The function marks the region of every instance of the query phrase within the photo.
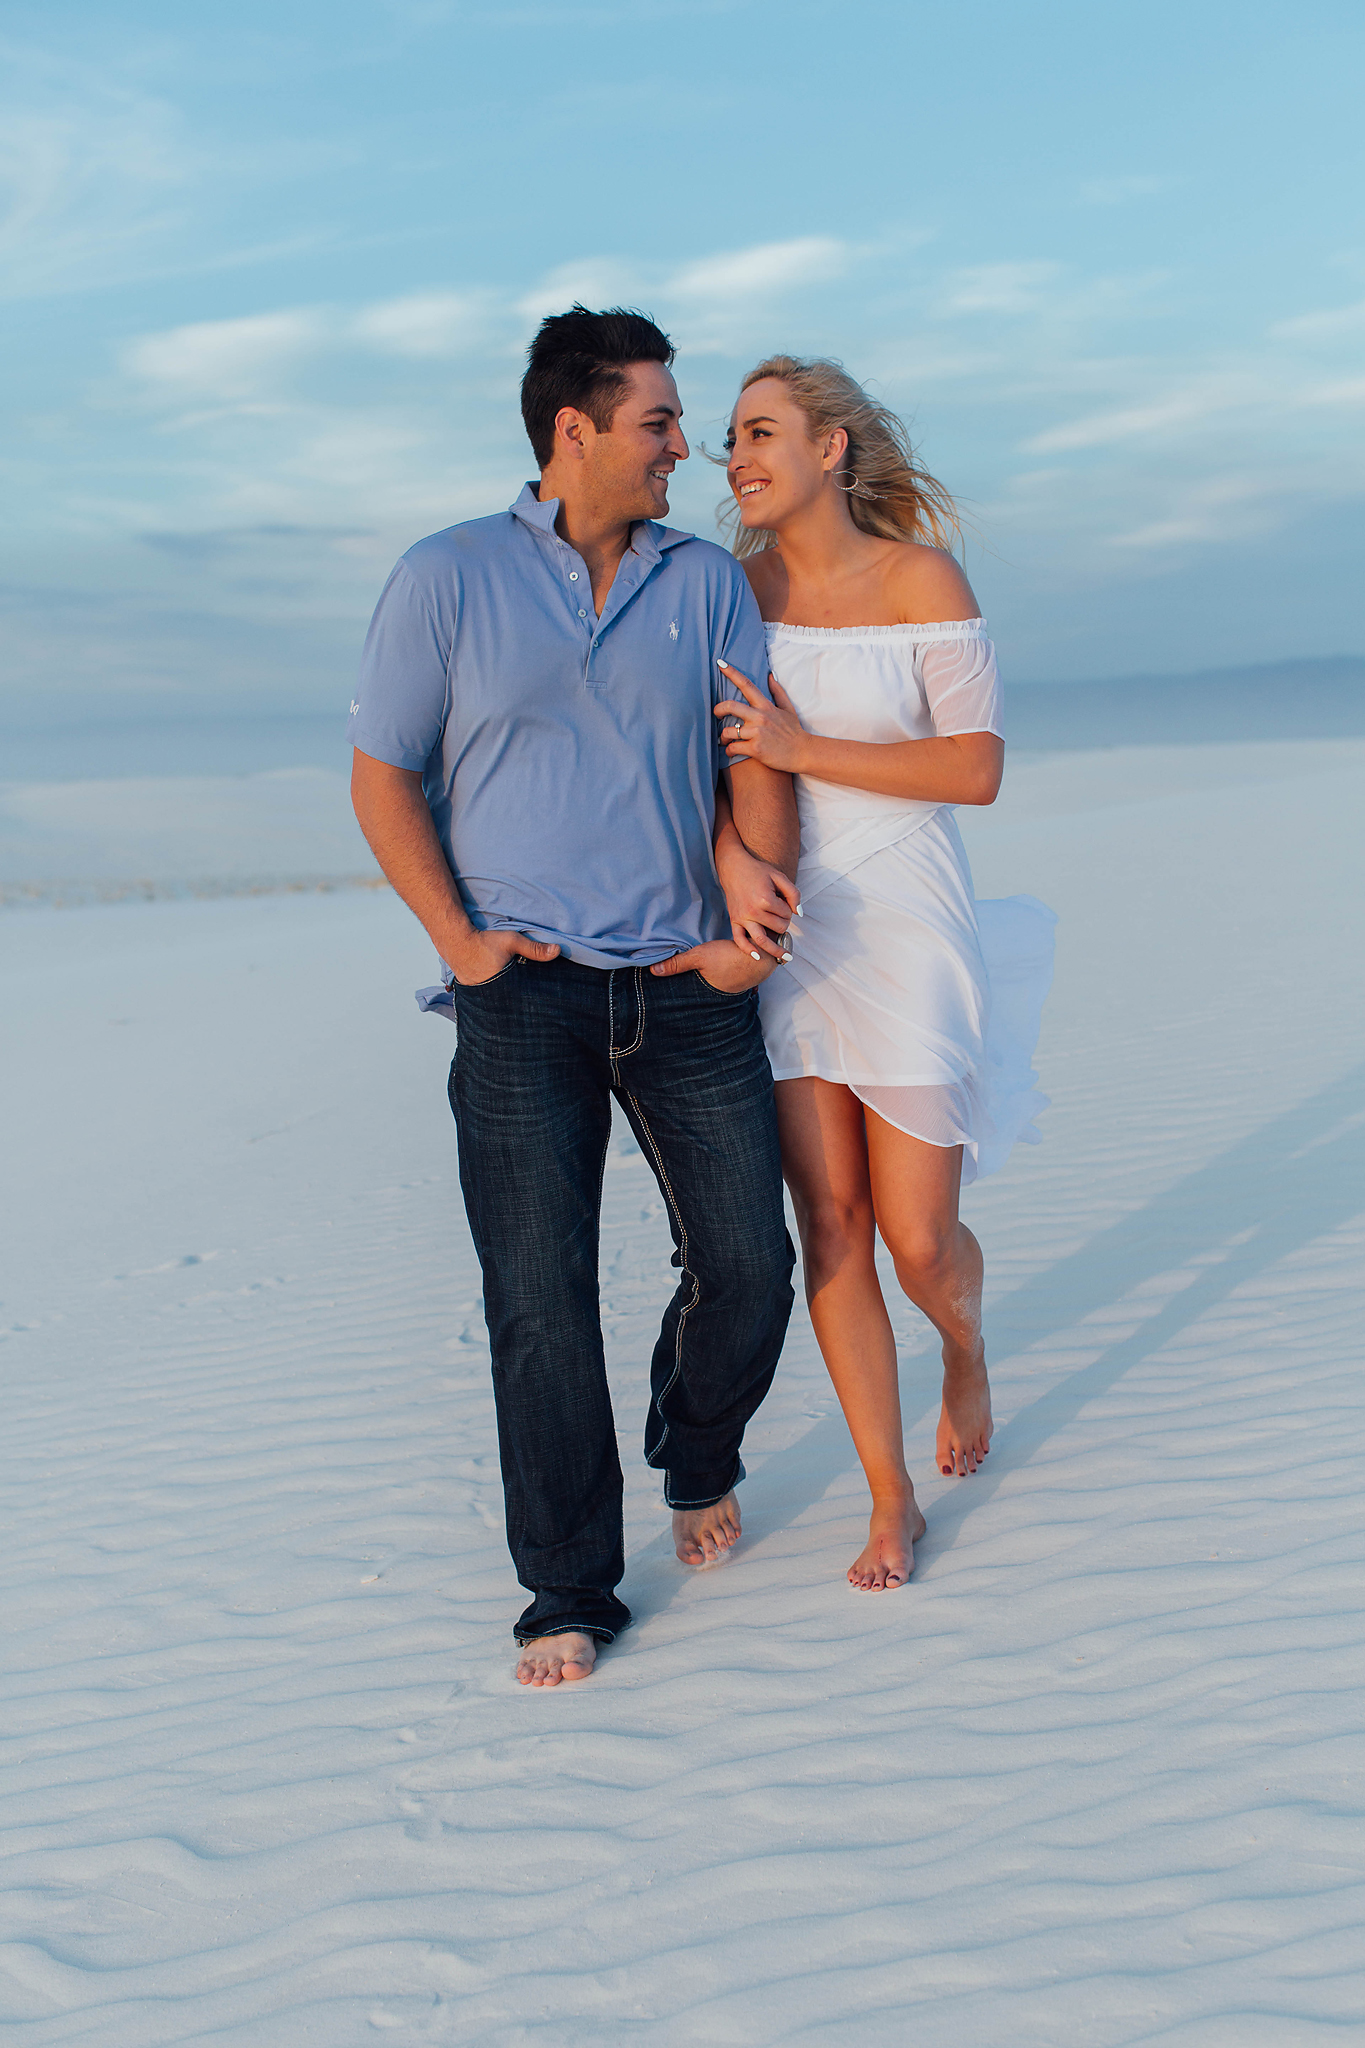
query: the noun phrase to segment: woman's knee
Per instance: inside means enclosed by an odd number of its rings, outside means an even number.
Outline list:
[[[939,1225],[933,1218],[919,1218],[896,1229],[886,1238],[899,1282],[906,1292],[936,1287],[952,1277],[958,1264],[959,1225]]]
[[[827,1196],[819,1201],[796,1204],[807,1284],[812,1287],[822,1286],[852,1260],[872,1256],[876,1226],[870,1202]]]

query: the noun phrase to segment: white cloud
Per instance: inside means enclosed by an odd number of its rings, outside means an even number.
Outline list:
[[[384,352],[410,358],[438,358],[458,355],[483,341],[489,328],[491,294],[483,293],[430,290],[372,304],[359,312],[351,323],[350,332],[360,340]]]
[[[8,299],[34,297],[107,283],[148,257],[182,221],[195,167],[179,115],[165,103],[75,71],[59,73],[51,64],[19,55],[12,100],[0,107],[0,289]]]
[[[1307,405],[1337,406],[1341,405],[1354,406],[1365,402],[1365,378],[1356,377],[1339,380],[1318,386],[1303,393],[1301,402]]]
[[[191,398],[219,403],[258,399],[274,390],[281,371],[318,350],[328,338],[324,318],[315,311],[292,310],[222,321],[193,323],[139,339],[127,348],[124,366],[138,379],[186,399]]]
[[[1061,275],[1061,265],[1048,261],[1000,263],[959,269],[949,278],[943,304],[948,312],[1024,313],[1035,310],[1042,302],[1044,290]]]
[[[779,242],[761,244],[705,258],[685,265],[662,282],[663,297],[674,302],[703,302],[719,308],[738,298],[751,300],[790,291],[801,286],[822,283],[839,276],[847,269],[850,253],[846,243],[827,237],[808,237]]]
[[[126,474],[66,496],[62,516],[79,531],[238,531],[247,537],[213,571],[224,591],[271,590],[270,604],[315,612],[344,603],[417,535],[509,501],[527,468],[516,403],[517,356],[532,323],[574,302],[641,305],[676,337],[691,437],[705,440],[732,400],[738,371],[775,346],[850,354],[850,367],[915,418],[930,466],[977,501],[976,524],[1042,559],[1063,552],[1077,574],[1114,578],[1121,564],[1269,530],[1313,500],[1345,496],[1351,424],[1365,395],[1354,356],[1297,355],[1299,339],[1248,341],[1241,352],[1113,354],[1111,337],[1131,334],[1130,303],[1153,282],[1039,260],[952,267],[899,257],[907,238],[874,247],[814,234],[718,250],[669,265],[590,255],[502,291],[463,280],[359,304],[286,305],[144,335],[124,351],[125,391],[164,429],[154,473],[139,449]],[[674,522],[708,532],[714,480],[699,460],[681,472]],[[1241,470],[1249,445],[1262,452],[1255,481]],[[312,536],[277,546],[270,528]],[[1010,451],[1023,449],[1022,474],[1011,475]],[[1305,457],[1294,483],[1286,456]]]
[[[1176,509],[1166,516],[1110,538],[1117,548],[1148,551],[1196,543],[1224,543],[1245,538],[1249,532],[1263,532],[1282,523],[1283,481],[1277,476],[1235,476],[1209,479],[1179,493]]]
[[[1306,342],[1331,341],[1365,335],[1365,300],[1351,306],[1299,316],[1275,324],[1269,331],[1274,339]]]
[[[1199,420],[1238,402],[1230,390],[1221,395],[1204,392],[1179,394],[1163,400],[1099,412],[1030,437],[1022,445],[1027,452],[1042,454],[1096,448],[1155,434]]]
[[[515,309],[524,322],[534,324],[550,314],[566,310],[576,302],[596,309],[616,305],[635,305],[647,288],[638,270],[617,258],[589,258],[556,267],[535,287],[516,301]]]

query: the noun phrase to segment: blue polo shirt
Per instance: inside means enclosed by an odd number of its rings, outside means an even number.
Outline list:
[[[733,693],[716,666],[722,657],[767,690],[767,657],[760,613],[739,563],[716,545],[647,520],[636,525],[599,619],[585,562],[554,530],[559,500],[540,502],[529,483],[509,511],[449,528],[418,543],[398,562],[381,596],[367,638],[347,736],[365,755],[422,774],[425,797],[465,907],[474,925],[557,942],[569,959],[604,969],[649,964],[728,931],[712,850],[715,786],[722,759],[713,705]]]

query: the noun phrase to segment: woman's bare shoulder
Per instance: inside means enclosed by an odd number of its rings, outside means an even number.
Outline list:
[[[908,542],[897,545],[888,566],[888,596],[893,600],[900,622],[909,624],[966,620],[980,616],[979,606],[964,571],[954,557],[941,548]]]
[[[771,621],[780,618],[785,608],[788,582],[787,573],[778,548],[769,548],[743,559],[741,565],[757,600],[764,620]]]

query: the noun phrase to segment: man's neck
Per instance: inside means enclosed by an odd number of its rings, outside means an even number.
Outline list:
[[[537,493],[542,503],[558,497],[559,507],[554,524],[559,537],[569,543],[584,561],[592,581],[595,607],[599,613],[622,560],[630,548],[634,521],[621,519],[618,514],[606,512],[565,486],[565,481],[556,475],[553,463],[542,475]]]

